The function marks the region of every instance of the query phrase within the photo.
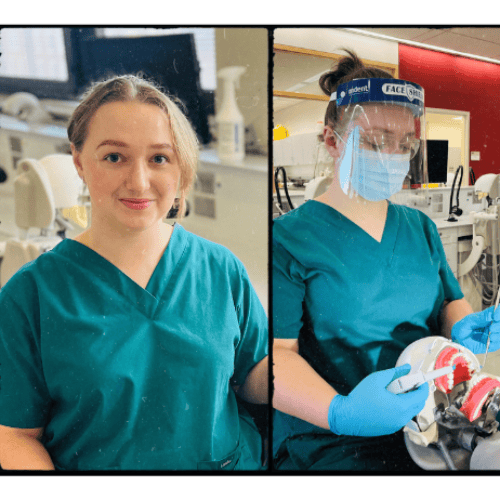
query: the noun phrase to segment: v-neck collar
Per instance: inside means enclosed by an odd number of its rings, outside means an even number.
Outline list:
[[[378,241],[357,224],[336,209],[324,203],[314,200],[310,200],[306,202],[314,214],[324,220],[332,223],[337,227],[341,227],[344,231],[347,230],[352,234],[356,234],[359,242],[358,246],[364,246],[367,250],[375,255],[379,258],[383,256],[389,258],[389,264],[393,257],[399,225],[399,214],[391,202],[388,201],[387,213],[381,241]]]
[[[108,283],[111,287],[137,306],[143,313],[150,317],[154,315],[165,287],[175,274],[176,267],[183,255],[187,241],[186,232],[177,222],[174,227],[169,241],[145,288],[142,287],[107,259],[89,247],[75,240],[67,239],[57,245],[57,251],[72,261],[88,268],[90,272],[96,275]]]

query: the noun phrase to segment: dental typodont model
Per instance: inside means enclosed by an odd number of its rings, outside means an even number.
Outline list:
[[[410,456],[420,467],[426,470],[500,470],[500,435],[497,414],[500,418],[500,377],[484,372],[476,356],[468,349],[443,337],[434,336],[421,339],[411,344],[401,353],[396,365],[411,364],[411,374],[421,372],[425,376],[448,367],[455,367],[452,371],[429,381],[429,395],[423,410],[405,426],[405,442]]]
[[[464,382],[469,382],[466,386],[466,392],[462,399],[460,410],[471,422],[479,418],[482,414],[483,407],[487,401],[491,393],[498,387],[500,387],[500,381],[493,377],[485,374],[480,374],[474,370],[472,361],[466,352],[463,352],[452,346],[448,346],[438,353],[434,369],[438,369],[453,365],[457,368],[451,373],[435,379],[435,384],[437,389],[449,395],[457,385]]]
[[[472,382],[464,398],[460,411],[472,422],[481,416],[486,402],[496,388],[500,387],[500,381],[493,377],[485,374],[476,376]]]
[[[439,369],[445,367],[455,365],[455,370],[451,373],[438,378],[435,381],[436,388],[443,392],[448,394],[452,391],[454,387],[460,383],[470,380],[474,372],[469,358],[466,353],[460,351],[454,347],[450,346],[444,348],[438,355],[435,365],[435,369]]]

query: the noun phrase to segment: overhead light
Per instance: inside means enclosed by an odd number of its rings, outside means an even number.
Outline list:
[[[500,60],[462,52],[418,42],[411,40],[402,39],[390,36],[353,28],[339,28],[344,30],[376,38],[388,40],[409,45],[446,53],[479,60],[496,64],[500,64]]]

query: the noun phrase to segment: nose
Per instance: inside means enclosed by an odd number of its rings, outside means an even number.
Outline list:
[[[132,164],[129,169],[127,173],[126,182],[126,187],[132,192],[139,193],[143,193],[149,188],[150,180],[149,178],[150,172],[147,162],[141,159],[136,159]]]

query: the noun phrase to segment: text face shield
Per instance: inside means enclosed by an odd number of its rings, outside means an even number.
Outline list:
[[[415,189],[427,184],[427,164],[425,154],[425,130],[423,92],[422,88],[414,83],[392,79],[358,79],[339,86],[334,97],[341,112],[340,124],[336,126],[337,143],[339,155],[337,165],[339,182],[344,193],[351,197],[357,196],[369,201],[378,201],[387,199],[402,189]]]

